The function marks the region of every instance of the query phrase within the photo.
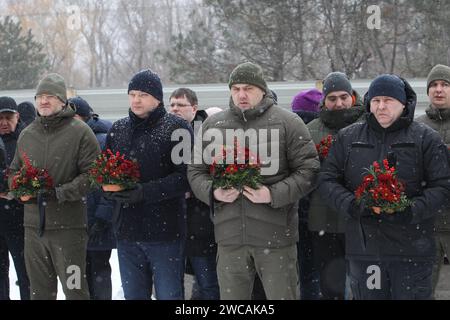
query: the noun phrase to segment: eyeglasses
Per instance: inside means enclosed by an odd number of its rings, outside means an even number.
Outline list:
[[[35,100],[37,101],[41,101],[45,99],[45,100],[49,101],[53,100],[58,99],[58,97],[54,95],[50,95],[43,94],[35,96]]]
[[[169,107],[174,108],[175,106],[181,108],[191,106],[190,104],[189,104],[173,103],[169,105],[171,106]]]

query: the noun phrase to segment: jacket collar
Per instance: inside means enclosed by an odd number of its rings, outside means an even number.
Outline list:
[[[366,118],[369,126],[376,131],[381,132],[391,132],[399,130],[407,127],[413,122],[415,109],[417,101],[417,96],[416,94],[410,85],[405,79],[401,78],[405,84],[405,88],[407,100],[404,110],[402,114],[390,127],[386,128],[381,127],[375,117],[370,111],[370,103],[367,98],[367,93],[364,100],[365,102],[365,107],[368,112]]]
[[[245,122],[256,119],[262,115],[275,104],[273,96],[269,93],[267,93],[256,107],[246,110],[242,110],[237,106],[236,106],[233,101],[231,96],[229,104],[231,112]]]
[[[444,108],[446,109],[440,109],[433,107],[435,106],[430,105],[425,111],[427,115],[430,119],[438,121],[439,120],[446,120],[450,119],[450,109]]]
[[[134,128],[141,125],[152,127],[162,118],[167,114],[167,112],[164,107],[164,105],[162,102],[151,112],[150,112],[148,117],[144,119],[137,117],[129,108],[129,115],[132,127]]]

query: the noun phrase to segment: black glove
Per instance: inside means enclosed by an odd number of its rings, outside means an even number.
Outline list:
[[[142,201],[144,196],[142,184],[136,184],[136,186],[132,189],[128,189],[123,191],[115,192],[109,192],[105,193],[105,198],[109,200],[113,200],[117,201],[121,203],[125,203],[132,204],[137,203]]]
[[[99,242],[96,240],[100,239],[103,234],[109,229],[111,225],[106,221],[102,219],[97,218],[94,223],[90,226],[88,233],[89,237],[89,241],[95,242]]]
[[[411,211],[411,207],[407,207],[405,210],[396,212],[389,214],[384,212],[380,215],[383,220],[392,224],[401,225],[407,225],[411,223],[412,219],[413,216]]]
[[[353,200],[350,206],[349,213],[350,216],[357,220],[362,217],[365,216],[372,216],[372,212],[371,209],[367,208],[365,203],[362,199],[359,204],[355,201],[357,200]]]

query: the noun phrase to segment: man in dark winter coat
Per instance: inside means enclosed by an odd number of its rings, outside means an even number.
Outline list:
[[[435,249],[434,226],[435,219],[450,195],[450,171],[447,147],[437,133],[427,126],[413,121],[414,112],[416,104],[416,95],[407,81],[394,75],[383,75],[376,78],[371,84],[365,98],[366,122],[355,123],[339,132],[319,175],[319,192],[329,206],[348,219],[346,226],[346,255],[349,262],[349,275],[354,299],[430,299],[432,295],[432,268],[436,253]],[[405,194],[412,204],[403,211],[377,214],[362,202],[356,203],[355,191],[361,184],[367,169],[373,162],[387,160],[391,166],[395,166],[398,179],[405,184]]]
[[[161,81],[158,75],[147,69],[135,74],[129,83],[128,90],[130,106],[129,116],[114,123],[107,136],[106,147],[114,152],[118,151],[127,158],[137,160],[140,168],[140,180],[134,189],[117,192],[107,196],[122,203],[117,235],[120,272],[125,299],[150,299],[152,292],[152,275],[156,293],[156,299],[164,300],[173,299],[184,299],[183,289],[184,267],[184,248],[186,232],[185,213],[186,215],[185,194],[189,189],[186,174],[186,164],[176,164],[171,157],[172,150],[179,141],[171,141],[171,135],[175,130],[180,129],[192,136],[192,129],[190,124],[176,116],[167,113],[163,104],[163,93]]]
[[[308,226],[313,234],[313,252],[315,267],[320,273],[319,279],[322,297],[326,300],[344,299],[346,286],[345,238],[345,218],[339,215],[322,201],[318,191],[314,191],[310,196],[310,205],[308,217]],[[323,80],[323,91],[324,97],[320,106],[320,113],[319,118],[314,120],[307,125],[315,145],[320,144],[321,140],[330,135],[334,137],[339,130],[363,118],[364,110],[363,104],[357,92],[353,90],[350,82],[346,75],[340,72],[332,72]],[[320,155],[322,163],[324,158]]]
[[[16,271],[22,300],[29,300],[30,296],[29,280],[26,271],[24,256],[24,250],[23,205],[13,199],[0,198],[0,244],[0,262],[0,300],[9,299],[9,287],[8,283],[9,261],[8,251],[11,253]],[[0,136],[2,141],[0,154],[1,170],[5,169],[5,159],[8,166],[11,162],[15,154],[17,140],[24,127],[20,119],[16,103],[11,97],[0,97]],[[7,186],[7,180],[3,173],[1,191],[4,196],[6,196]],[[6,160],[4,155],[5,149],[6,147]]]
[[[317,152],[306,127],[301,119],[291,112],[277,107],[264,79],[261,67],[249,62],[237,66],[230,75],[229,86],[231,94],[229,109],[207,118],[202,127],[204,140],[211,136],[215,139],[212,145],[215,150],[222,150],[223,145],[233,146],[234,138],[239,139],[242,148],[256,149],[263,165],[261,169],[262,183],[254,189],[244,185],[241,190],[234,188],[225,189],[215,185],[209,170],[215,156],[206,152],[211,146],[205,142],[195,150],[194,163],[188,166],[188,176],[191,187],[196,197],[212,207],[215,238],[218,244],[217,271],[221,299],[250,299],[256,272],[260,276],[267,299],[298,299],[297,243],[298,239],[298,200],[311,191],[319,166]],[[270,156],[261,150],[271,150]]]
[[[25,232],[25,257],[26,267],[30,281],[30,294],[32,300],[56,300],[58,279],[60,280],[67,300],[89,300],[88,286],[85,276],[86,265],[87,225],[85,197],[89,190],[88,171],[101,150],[91,129],[84,123],[74,118],[75,110],[67,102],[65,80],[59,74],[48,74],[39,83],[35,97],[38,113],[37,119],[24,129],[18,139],[15,155],[10,167],[13,176],[24,164],[24,154],[28,157],[33,165],[37,168],[47,169],[53,181],[54,188],[40,190],[36,196],[25,204],[24,222]],[[8,180],[11,187],[12,178]]]
[[[199,200],[190,191],[186,193],[187,217],[186,260],[187,266],[191,268],[195,277],[192,295],[192,300],[219,300],[220,297],[216,269],[216,259],[217,247],[214,238],[214,227],[210,218],[210,208],[204,203]],[[209,115],[203,110],[198,110],[198,99],[195,92],[187,88],[179,88],[172,93],[169,99],[170,107],[170,112],[182,118],[191,124],[193,128],[198,130]],[[195,137],[198,132],[194,132]]]
[[[426,114],[418,117],[415,121],[427,124],[438,132],[446,144],[450,149],[450,67],[443,65],[436,65],[430,72],[427,79],[427,93],[430,100],[430,106],[425,110]],[[437,261],[433,273],[433,287],[435,291],[437,284],[447,283],[449,279],[440,277],[441,273],[448,276],[450,273],[450,266],[448,260],[450,256],[450,210],[449,207],[439,212],[436,219],[437,239]]]
[[[88,233],[89,237],[87,248],[86,274],[88,283],[90,296],[91,300],[112,300],[112,294],[111,267],[109,262],[112,249],[116,247],[116,240],[113,231],[112,223],[113,207],[111,202],[104,199],[100,190],[94,190],[87,194]],[[113,124],[108,121],[100,119],[90,106],[87,101],[78,96],[69,99],[69,103],[73,104],[76,108],[76,114],[74,117],[87,123],[94,133],[99,143],[101,149],[104,149],[107,133]]]

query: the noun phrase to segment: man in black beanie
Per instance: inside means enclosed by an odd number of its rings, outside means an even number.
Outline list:
[[[444,140],[444,141],[450,148],[450,67],[443,65],[436,65],[430,72],[427,78],[427,93],[430,101],[430,105],[425,111],[425,115],[420,116],[415,120],[426,124],[437,131]],[[448,287],[448,276],[450,273],[450,266],[448,260],[450,256],[450,210],[448,207],[438,214],[436,222],[437,238],[437,260],[433,272],[433,287],[436,297],[436,288],[441,286]]]
[[[185,218],[186,213],[185,194],[189,189],[186,174],[186,164],[177,164],[172,159],[171,154],[178,141],[172,141],[171,136],[176,129],[184,130],[193,138],[192,128],[186,121],[167,112],[163,104],[163,93],[161,81],[157,74],[148,69],[139,72],[132,77],[128,89],[130,108],[128,117],[115,122],[107,135],[106,148],[124,155],[128,159],[135,159],[139,164],[140,180],[133,189],[107,194],[108,198],[115,200],[121,206],[117,227],[117,244],[121,278],[125,299],[130,300],[139,300],[150,299],[152,294],[152,282],[155,287],[155,295],[157,300],[184,299],[183,281],[184,271],[184,248],[186,223]]]
[[[430,128],[413,121],[417,98],[415,93],[407,81],[397,76],[385,74],[376,78],[371,84],[365,98],[366,121],[356,123],[339,131],[319,174],[319,191],[325,203],[347,219],[345,238],[345,249],[348,262],[348,270],[353,297],[358,300],[390,299],[395,300],[419,300],[432,298],[432,284],[431,277],[435,254],[434,223],[439,211],[443,209],[450,194],[450,168],[447,147],[437,133]],[[379,212],[363,201],[357,203],[355,193],[363,184],[363,180],[374,161],[380,162],[380,166],[388,165],[395,168],[398,180],[404,184],[404,194],[410,202],[402,210]]]

